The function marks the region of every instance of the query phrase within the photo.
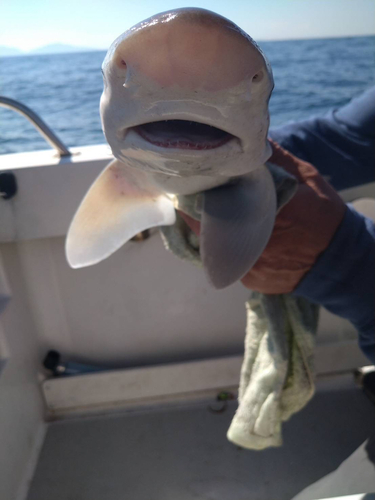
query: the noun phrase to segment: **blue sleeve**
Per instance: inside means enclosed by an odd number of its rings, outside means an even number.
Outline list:
[[[269,136],[286,149],[302,159],[311,163],[319,170],[322,175],[326,176],[333,187],[338,191],[375,181],[375,87],[372,87],[340,109],[331,111],[324,116],[311,118],[303,121],[288,123],[280,127],[270,129]]]
[[[306,298],[313,302],[323,305],[330,311],[352,322],[360,333],[359,342],[361,348],[368,358],[375,364],[375,227],[373,222],[355,211],[349,204],[344,219],[336,233],[328,249],[320,256],[310,272],[306,275],[293,293]]]
[[[327,250],[321,255],[311,270],[304,278],[294,293],[322,305],[332,312],[351,321],[359,332],[359,344],[371,362],[375,364],[375,234],[374,223],[356,212],[352,207],[348,206],[344,219]],[[270,130],[270,137],[295,155],[313,164],[329,181],[337,191],[375,181],[375,86],[340,109],[331,111],[325,116],[292,123]]]

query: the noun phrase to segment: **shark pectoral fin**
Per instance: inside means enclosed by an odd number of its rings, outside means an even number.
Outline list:
[[[173,225],[176,217],[173,202],[163,193],[150,183],[148,176],[144,172],[129,168],[120,161],[115,160],[101,173],[89,190],[78,209],[69,228],[66,243],[66,256],[71,267],[76,268],[87,266],[97,263],[109,256],[139,232],[152,227],[163,225]]]
[[[271,175],[266,167],[262,167],[239,179],[236,183],[223,186],[204,192],[203,209],[201,223],[200,250],[204,269],[209,280],[215,288],[222,289],[241,279],[255,263],[266,246],[273,229],[276,213],[276,194],[273,180]]]

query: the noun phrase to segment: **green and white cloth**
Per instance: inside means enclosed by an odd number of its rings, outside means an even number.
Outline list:
[[[244,358],[241,371],[239,384],[238,407],[227,434],[229,440],[239,446],[251,449],[261,449],[282,444],[281,426],[283,422],[304,407],[314,394],[314,371],[313,364],[314,342],[318,321],[318,306],[291,295],[267,295],[251,291],[251,296],[246,303],[247,321]],[[161,227],[161,231],[165,246],[177,256],[202,267],[199,254],[199,240],[178,213],[176,223],[172,226]],[[274,179],[279,209],[292,198],[297,188],[297,181],[281,168],[269,163],[267,165]],[[200,219],[201,194],[178,197],[179,208],[196,220]]]

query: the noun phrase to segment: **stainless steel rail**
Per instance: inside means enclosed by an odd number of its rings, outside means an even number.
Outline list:
[[[61,141],[52,131],[42,119],[33,111],[25,105],[13,99],[2,96],[0,96],[0,106],[13,110],[18,112],[30,120],[30,121],[40,133],[52,147],[56,149],[59,153],[60,157],[71,156],[72,153],[69,150]]]

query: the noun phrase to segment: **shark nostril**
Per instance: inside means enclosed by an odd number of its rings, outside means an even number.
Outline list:
[[[254,75],[252,79],[252,81],[257,83],[261,81],[262,80],[264,75],[262,71],[260,71]]]
[[[127,64],[124,58],[122,57],[118,54],[115,59],[115,63],[117,67],[121,69],[125,69],[127,68]]]

